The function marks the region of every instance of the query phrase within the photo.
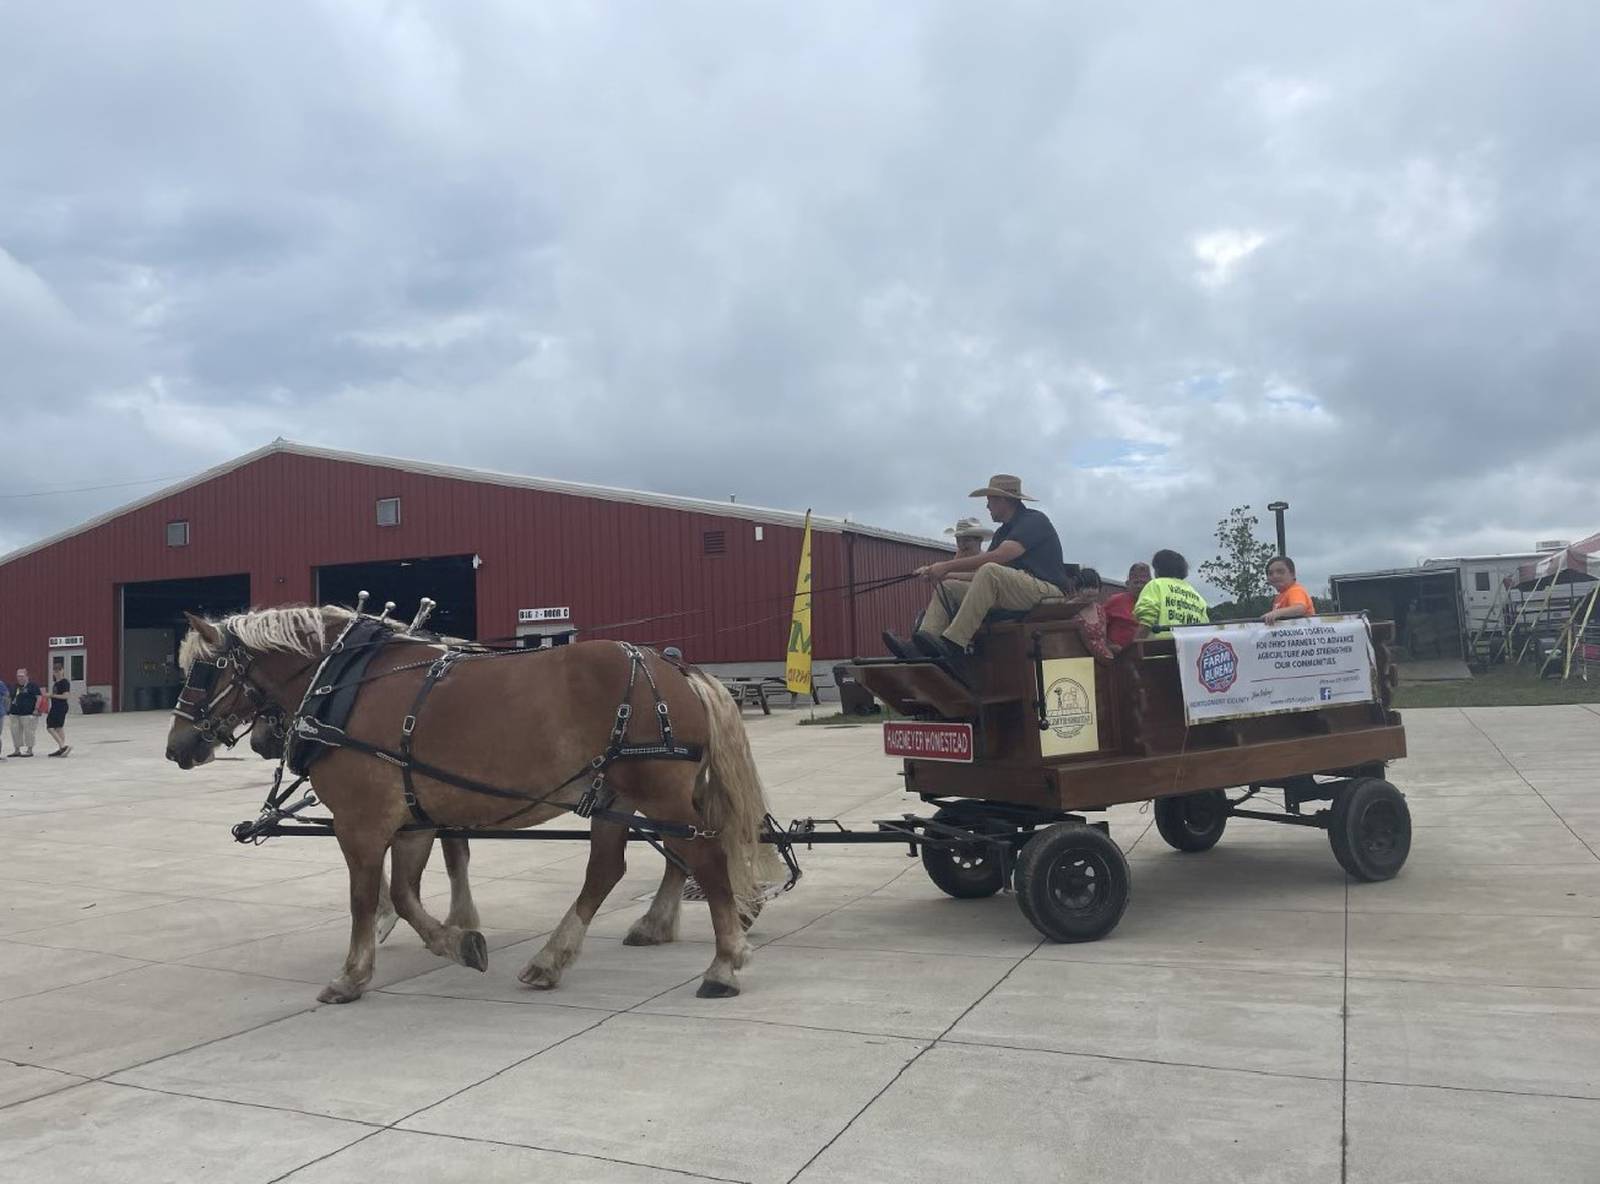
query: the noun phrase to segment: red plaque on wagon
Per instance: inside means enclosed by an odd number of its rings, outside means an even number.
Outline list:
[[[973,761],[973,726],[969,723],[914,721],[895,721],[884,723],[883,730],[885,754],[896,757],[969,763]]]

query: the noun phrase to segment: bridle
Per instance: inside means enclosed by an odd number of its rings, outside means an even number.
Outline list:
[[[255,658],[229,631],[222,630],[221,653],[211,659],[197,658],[192,664],[173,710],[174,715],[191,723],[212,748],[219,744],[231,749],[253,726],[258,717],[267,712],[282,714],[282,707],[250,677]],[[233,676],[221,690],[213,692],[223,672],[233,670]]]
[[[286,742],[290,736],[289,717],[288,711],[274,702],[258,711],[253,724],[268,724],[272,737],[281,743]]]

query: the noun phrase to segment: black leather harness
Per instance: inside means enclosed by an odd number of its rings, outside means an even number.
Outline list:
[[[327,735],[342,735],[364,681],[366,670],[390,636],[390,631],[377,619],[357,618],[329,650],[302,700],[295,723],[300,727],[289,729],[285,756],[290,772],[304,777],[320,757],[337,745],[324,738],[323,728]]]
[[[417,824],[429,828],[439,827],[418,798],[415,779],[419,775],[471,792],[520,803],[516,809],[488,825],[501,826],[541,806],[557,807],[579,815],[624,824],[638,824],[638,815],[609,808],[616,798],[606,782],[611,765],[627,760],[677,760],[699,762],[705,754],[701,746],[681,744],[674,735],[668,709],[642,650],[629,642],[617,642],[629,659],[628,679],[605,750],[555,786],[541,794],[491,785],[433,765],[415,756],[414,741],[424,709],[433,690],[460,662],[517,656],[532,657],[540,651],[477,651],[451,647],[426,665],[426,672],[401,727],[399,746],[393,749],[350,736],[345,726],[363,685],[375,679],[425,665],[417,662],[369,676],[366,671],[377,651],[394,638],[383,626],[355,631],[368,621],[360,619],[330,648],[290,726],[290,742],[285,758],[291,770],[302,777],[316,759],[331,749],[347,748],[390,763],[400,770],[405,803]],[[641,671],[650,690],[659,733],[655,742],[629,744],[625,738],[633,712],[631,702]],[[678,838],[714,837],[716,833],[689,824],[651,822],[655,833]],[[587,777],[589,783],[575,803],[554,801],[558,794]]]

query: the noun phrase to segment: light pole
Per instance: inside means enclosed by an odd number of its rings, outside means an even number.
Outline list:
[[[1289,507],[1289,503],[1282,501],[1274,501],[1267,506],[1268,510],[1274,513],[1276,525],[1277,551],[1278,555],[1287,555],[1285,535],[1285,526],[1284,515]]]

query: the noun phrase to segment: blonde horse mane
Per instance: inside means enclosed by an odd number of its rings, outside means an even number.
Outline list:
[[[322,607],[299,605],[249,611],[208,620],[208,624],[235,637],[239,643],[252,652],[284,652],[311,658],[321,656],[327,645],[327,632],[330,624],[342,627],[355,615],[352,610],[332,605]],[[217,646],[205,640],[197,630],[191,629],[182,642],[179,653],[179,665],[186,675],[196,660],[215,658],[218,652]]]

